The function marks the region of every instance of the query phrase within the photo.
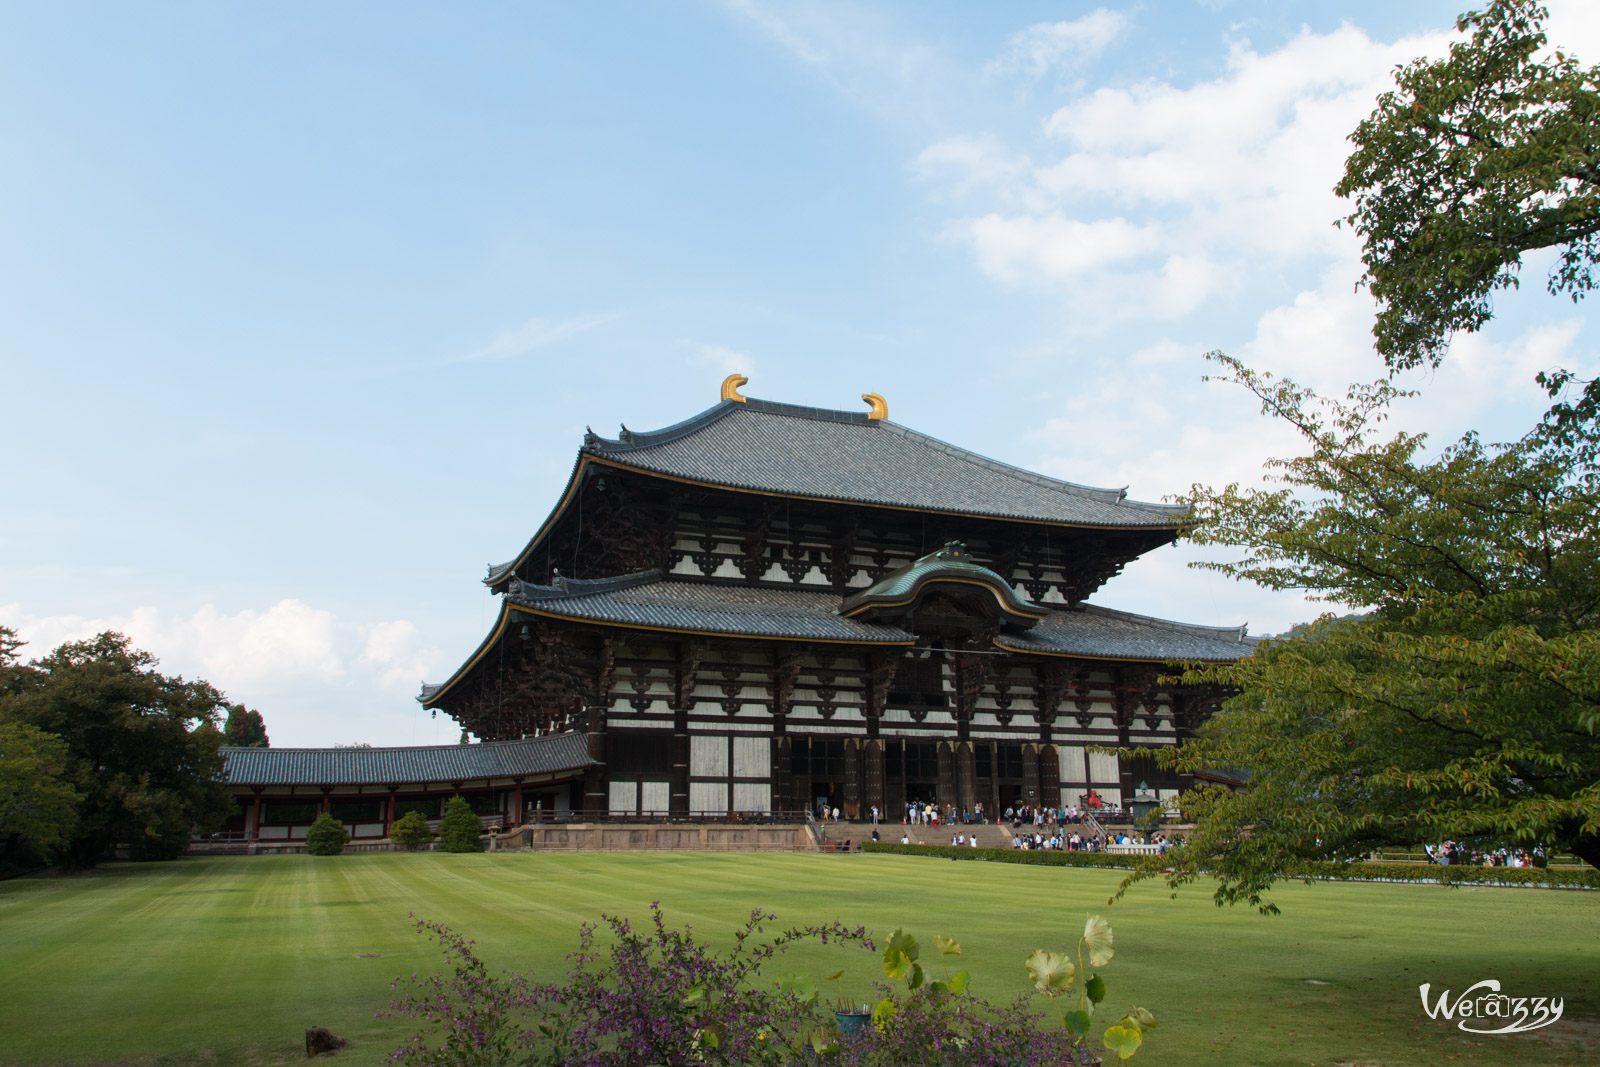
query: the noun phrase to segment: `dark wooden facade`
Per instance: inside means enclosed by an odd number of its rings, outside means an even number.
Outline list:
[[[735,399],[676,429],[609,442],[589,436],[567,491],[550,518],[514,561],[492,569],[486,583],[503,597],[498,621],[481,646],[446,683],[423,688],[422,704],[444,711],[481,739],[510,739],[581,730],[594,763],[585,774],[583,804],[589,811],[743,812],[835,807],[855,818],[873,809],[897,819],[910,799],[966,808],[1074,804],[1091,788],[1111,802],[1131,799],[1139,782],[1167,796],[1186,785],[1147,764],[1088,752],[1089,747],[1180,743],[1211,711],[1217,696],[1165,683],[1174,661],[1234,659],[1250,648],[1241,628],[1192,627],[1085,606],[1088,597],[1138,555],[1176,539],[1188,516],[1004,467],[885,423],[882,438],[858,416]],[[888,448],[880,467],[948,496],[921,507],[834,480],[823,462],[785,491],[795,452],[784,432],[822,449]],[[915,563],[931,576],[898,606],[846,620],[838,607],[851,594],[894,588]],[[1009,597],[1025,597],[1039,622],[994,607]],[[966,489],[944,469],[922,477],[919,467],[960,462],[956,474],[979,479]],[[725,476],[713,464],[732,449],[741,450]],[[952,543],[949,565],[927,562],[936,549]],[[1019,514],[992,513],[1014,496]],[[752,489],[768,460],[776,474]],[[1031,516],[1057,505],[1067,518]]]

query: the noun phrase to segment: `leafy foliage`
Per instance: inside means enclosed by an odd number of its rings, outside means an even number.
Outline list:
[[[1453,332],[1477,330],[1493,316],[1492,293],[1517,286],[1522,256],[1539,248],[1560,250],[1547,288],[1577,300],[1595,288],[1594,267],[1600,251],[1600,68],[1585,68],[1562,51],[1545,58],[1544,9],[1536,0],[1495,0],[1484,9],[1461,16],[1457,27],[1471,36],[1452,45],[1446,58],[1418,60],[1397,71],[1397,89],[1381,96],[1376,110],[1351,136],[1355,147],[1336,192],[1354,200],[1354,210],[1347,220],[1363,237],[1366,281],[1381,307],[1374,330],[1379,350],[1393,368],[1440,362]]]
[[[416,851],[420,846],[433,840],[434,835],[424,816],[419,811],[410,811],[395,820],[390,829],[390,839],[393,844],[408,851]]]
[[[463,853],[481,851],[482,824],[466,799],[458,796],[450,799],[445,806],[439,829],[440,850],[447,852]]]
[[[1470,435],[1429,459],[1419,435],[1376,435],[1394,390],[1383,384],[1354,389],[1346,402],[1330,402],[1217,355],[1230,377],[1303,435],[1307,454],[1269,463],[1282,488],[1193,490],[1198,542],[1239,549],[1242,559],[1207,566],[1270,588],[1299,590],[1358,609],[1354,617],[1329,616],[1234,663],[1190,670],[1185,682],[1225,686],[1237,693],[1193,742],[1155,757],[1176,772],[1249,768],[1247,789],[1199,788],[1184,795],[1183,810],[1199,827],[1186,844],[1168,855],[1174,886],[1207,871],[1219,878],[1218,903],[1244,900],[1270,911],[1261,894],[1276,878],[1308,874],[1314,862],[1359,857],[1378,847],[1458,838],[1485,847],[1548,844],[1600,867],[1600,539],[1597,471],[1546,426],[1508,446],[1487,447]]]
[[[192,829],[214,830],[230,811],[230,800],[220,781],[222,735],[216,724],[225,698],[208,683],[159,675],[153,655],[133,648],[125,636],[107,632],[89,640],[65,643],[46,657],[25,665],[15,662],[14,634],[0,662],[0,723],[26,724],[62,740],[67,755],[58,779],[78,793],[77,817],[69,837],[50,848],[51,858],[70,867],[93,866],[117,844],[129,844],[136,858],[168,858],[183,851]]]
[[[1077,942],[1074,962],[1072,953],[1035,949],[1024,965],[1036,993],[1047,996],[1062,1020],[1063,1029],[1070,1035],[1072,1048],[1083,1058],[1087,1053],[1085,1041],[1091,1030],[1093,1016],[1107,995],[1104,979],[1097,973],[1090,973],[1089,968],[1100,969],[1107,965],[1114,955],[1112,928],[1101,915],[1087,915],[1083,932]],[[1147,1009],[1136,1007],[1102,1032],[1102,1045],[1122,1059],[1129,1059],[1142,1045],[1144,1032],[1157,1027],[1155,1017]]]
[[[775,1064],[800,1062],[820,1021],[814,983],[805,997],[791,981],[785,988],[761,980],[761,969],[790,945],[805,941],[855,943],[874,948],[864,931],[836,924],[796,927],[762,938],[773,915],[757,910],[735,935],[733,949],[716,953],[686,931],[668,927],[658,905],[651,904],[651,927],[640,933],[625,917],[602,917],[611,942],[602,946],[597,925],[585,923],[563,982],[542,984],[521,974],[491,975],[466,940],[440,924],[418,921],[418,931],[438,938],[453,974],[396,980],[401,993],[386,1013],[420,1019],[428,1025],[390,1058],[415,1067],[456,1067],[468,1064],[519,1064],[576,1067]]]
[[[20,860],[25,850],[35,855],[68,842],[76,825],[79,795],[63,777],[68,767],[67,746],[58,738],[25,723],[0,723],[0,847],[0,863],[10,864]]]
[[[240,704],[227,704],[228,709],[223,731],[226,745],[245,747],[269,747],[269,740],[261,714]]]
[[[340,854],[349,838],[348,834],[342,822],[334,818],[332,814],[325,812],[318,816],[307,831],[306,840],[306,850],[309,855],[330,856]]]

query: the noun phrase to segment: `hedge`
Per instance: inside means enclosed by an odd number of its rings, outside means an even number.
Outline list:
[[[1600,871],[1593,868],[1519,868],[1366,862],[1348,863],[1319,862],[1308,864],[1305,872],[1293,876],[1322,880],[1402,882],[1435,882],[1452,885],[1473,884],[1600,889]],[[1160,862],[1160,857],[1063,850],[1028,850],[868,842],[861,845],[862,852],[928,856],[941,858],[1055,866],[1104,868],[1128,870],[1138,868],[1145,859]]]

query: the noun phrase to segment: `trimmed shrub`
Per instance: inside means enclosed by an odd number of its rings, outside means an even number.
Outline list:
[[[448,852],[481,852],[480,838],[482,827],[478,817],[473,811],[468,801],[458,796],[450,799],[446,804],[440,825],[439,837],[441,850]]]
[[[327,856],[340,854],[349,838],[343,824],[328,813],[322,813],[312,824],[307,833],[306,840],[306,852],[312,855]]]
[[[1600,871],[1593,868],[1517,868],[1422,864],[1355,862],[1349,863],[1315,862],[1306,864],[1304,870],[1284,877],[1348,881],[1433,882],[1450,885],[1471,884],[1600,889]],[[1040,865],[1105,868],[1131,870],[1147,861],[1159,867],[1165,864],[1163,857],[1089,852],[1011,849],[867,842],[860,847],[863,852],[932,856],[942,858]]]
[[[425,818],[420,811],[412,810],[403,815],[392,824],[389,838],[393,844],[408,851],[416,851],[421,845],[433,840],[434,835]]]

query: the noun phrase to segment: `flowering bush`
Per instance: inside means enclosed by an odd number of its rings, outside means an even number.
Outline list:
[[[515,972],[491,975],[468,941],[442,924],[418,920],[417,931],[436,937],[453,973],[395,980],[398,995],[386,1013],[423,1020],[428,1026],[390,1056],[391,1061],[417,1067],[498,1067],[502,1065],[608,1067],[794,1063],[816,1055],[820,1019],[814,1001],[785,988],[759,982],[761,967],[792,943],[806,940],[850,942],[875,950],[864,929],[849,929],[838,923],[795,927],[761,938],[774,915],[757,909],[735,935],[734,948],[720,953],[695,940],[688,929],[670,929],[658,904],[651,904],[651,928],[638,933],[627,918],[602,916],[610,944],[600,944],[598,925],[584,924],[563,984],[541,984]]]
[[[740,1064],[830,1067],[1052,1067],[1099,1063],[1102,1052],[1089,1045],[1090,1022],[1106,992],[1100,971],[1113,957],[1110,926],[1100,916],[1089,916],[1073,962],[1068,954],[1038,950],[1024,963],[1035,992],[1046,995],[1063,1020],[1061,1029],[1046,1028],[1027,995],[998,1004],[971,995],[968,971],[950,972],[950,960],[963,954],[958,942],[934,937],[942,977],[928,978],[916,939],[896,929],[883,951],[883,976],[870,1026],[844,1035],[820,1007],[817,983],[801,975],[762,977],[761,968],[788,946],[802,940],[849,942],[876,951],[865,930],[834,924],[796,927],[763,937],[773,914],[755,910],[724,953],[696,941],[689,930],[669,928],[657,903],[651,905],[651,926],[639,933],[626,918],[602,916],[608,937],[602,945],[602,925],[584,924],[563,983],[543,985],[513,971],[493,976],[473,952],[471,943],[441,924],[418,920],[417,931],[436,937],[453,973],[395,980],[398,995],[385,1015],[404,1015],[429,1024],[390,1056],[391,1062],[417,1067],[705,1067]],[[1150,1013],[1138,1007],[1104,1030],[1103,1048],[1125,1060],[1155,1023]]]

